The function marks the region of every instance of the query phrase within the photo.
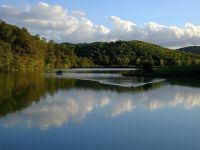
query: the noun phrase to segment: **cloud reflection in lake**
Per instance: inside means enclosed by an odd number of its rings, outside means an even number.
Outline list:
[[[88,113],[93,113],[97,108],[101,109],[102,113],[106,116],[108,111],[109,117],[116,117],[125,113],[134,113],[134,109],[145,109],[151,111],[155,111],[164,108],[173,108],[180,107],[187,110],[195,108],[200,106],[200,89],[191,87],[166,84],[166,85],[159,87],[161,88],[151,89],[147,91],[141,92],[132,93],[128,92],[124,92],[120,93],[115,91],[103,90],[81,89],[64,90],[56,92],[54,95],[48,95],[40,98],[39,102],[35,102],[29,107],[17,112],[8,114],[0,119],[0,123],[6,126],[14,126],[18,124],[24,125],[28,127],[38,127],[44,129],[54,126],[54,127],[58,127],[62,126],[70,121],[83,121]]]

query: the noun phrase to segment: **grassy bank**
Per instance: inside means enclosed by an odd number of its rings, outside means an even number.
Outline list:
[[[200,65],[187,65],[183,66],[167,67],[163,67],[155,69],[152,72],[148,73],[144,73],[144,71],[143,70],[139,70],[127,72],[122,75],[127,76],[139,76],[156,77],[173,78],[196,78],[194,79],[200,78]]]

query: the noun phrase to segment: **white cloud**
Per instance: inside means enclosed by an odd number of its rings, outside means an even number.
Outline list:
[[[122,20],[121,18],[114,16],[110,16],[112,17],[109,17],[110,22],[113,23],[117,31],[121,32],[125,33],[123,32],[127,33],[132,32],[136,30],[137,30],[137,25],[130,21]]]
[[[12,6],[5,6],[5,5],[0,7],[0,18],[1,18],[7,21],[10,20],[18,25],[27,27],[31,32],[35,34],[39,34],[49,39],[53,39],[59,42],[67,41],[75,43],[80,42],[92,42],[100,40],[106,40],[107,34],[111,31],[104,26],[100,25],[95,25],[88,19],[84,17],[84,12],[79,11],[75,11],[69,12],[61,6],[57,5],[51,6],[43,2],[41,2],[34,6],[26,8],[19,8]]]
[[[147,34],[144,39],[145,40],[150,42],[157,43],[164,46],[171,47],[178,47],[192,45],[200,45],[200,26],[195,26],[190,23],[189,25],[188,23],[184,26],[186,27],[181,28],[176,26],[169,26],[161,25],[157,23],[153,22],[152,22],[145,24],[144,29],[144,30]]]
[[[26,27],[34,34],[39,34],[44,37],[55,40],[58,42],[70,42],[74,43],[85,42],[106,41],[121,40],[142,40],[153,43],[168,47],[179,47],[191,45],[200,45],[200,26],[196,26],[190,23],[186,23],[184,27],[171,26],[163,25],[153,22],[146,23],[142,26],[139,26],[132,21],[120,19],[119,17],[113,16],[108,17],[108,20],[112,25],[111,29],[102,25],[97,25],[87,18],[85,12],[78,10],[76,10],[69,12],[61,6],[57,5],[50,5],[44,2],[40,2],[35,6],[27,6],[23,8],[12,6],[4,5],[0,6],[0,18],[11,23],[15,23],[17,25]]]
[[[71,15],[77,17],[82,17],[86,16],[86,13],[83,11],[77,10],[75,10],[71,12]]]
[[[142,40],[145,35],[145,33],[134,23],[130,21],[124,20],[121,19],[121,18],[114,16],[109,17],[108,19],[114,26],[114,27],[111,31],[111,35],[112,39],[121,40],[140,40],[138,39]]]

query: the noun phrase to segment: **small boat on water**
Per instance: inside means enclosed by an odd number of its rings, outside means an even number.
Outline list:
[[[56,71],[56,75],[62,75],[63,72],[61,70],[57,70],[59,71]]]

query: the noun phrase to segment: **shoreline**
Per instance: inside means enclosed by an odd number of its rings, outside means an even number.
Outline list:
[[[187,78],[194,79],[192,78],[199,79],[200,79],[200,65],[185,65],[183,66],[166,67],[161,67],[156,69],[154,68],[153,72],[146,74],[141,70],[130,71],[122,74],[124,76],[134,76],[149,77],[153,77],[170,78]]]

